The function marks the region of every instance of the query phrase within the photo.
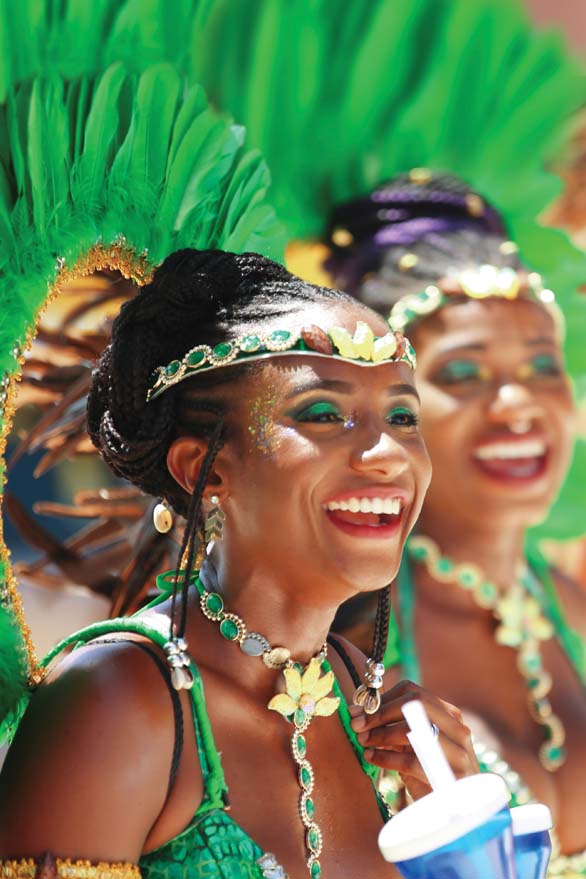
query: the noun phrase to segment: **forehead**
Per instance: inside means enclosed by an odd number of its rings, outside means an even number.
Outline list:
[[[423,321],[411,334],[418,356],[424,358],[431,352],[436,353],[460,347],[477,346],[487,350],[498,350],[504,347],[526,347],[540,343],[558,346],[556,329],[552,317],[544,307],[530,300],[523,299],[509,300],[488,299],[483,301],[471,300],[447,305]]]
[[[272,397],[287,398],[306,391],[323,389],[334,391],[357,398],[366,403],[382,394],[405,393],[416,394],[414,373],[405,362],[385,363],[370,367],[364,367],[331,358],[297,355],[277,358],[260,363],[248,378],[248,390],[252,395],[265,392]]]

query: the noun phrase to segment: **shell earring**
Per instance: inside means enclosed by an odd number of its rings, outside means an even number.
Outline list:
[[[162,534],[169,532],[173,526],[173,517],[171,512],[164,502],[160,502],[153,508],[153,523],[156,531]]]
[[[204,525],[205,543],[221,541],[223,538],[223,531],[226,514],[221,508],[218,496],[212,494],[210,501],[212,505],[208,514],[206,517]]]

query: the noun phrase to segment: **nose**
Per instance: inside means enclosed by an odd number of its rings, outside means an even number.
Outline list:
[[[529,429],[533,421],[543,416],[543,408],[537,398],[527,386],[517,382],[509,382],[500,385],[489,407],[489,417],[492,422],[498,424],[506,424],[515,432],[524,432]]]
[[[379,475],[386,478],[395,478],[407,470],[409,465],[407,451],[403,446],[395,441],[386,433],[376,432],[369,441],[358,446],[352,451],[351,458],[352,469],[363,474]]]

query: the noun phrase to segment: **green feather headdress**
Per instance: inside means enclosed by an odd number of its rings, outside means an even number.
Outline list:
[[[419,166],[458,175],[500,210],[526,264],[543,275],[566,315],[566,354],[569,370],[579,383],[586,374],[586,347],[583,342],[584,304],[577,290],[586,277],[586,255],[571,244],[564,232],[539,225],[536,219],[561,191],[561,180],[548,170],[548,162],[564,144],[573,112],[585,102],[586,81],[577,64],[568,55],[558,35],[532,30],[520,3],[513,0],[417,0],[406,3],[376,0],[217,0],[198,36],[193,57],[195,73],[217,105],[232,112],[247,128],[250,143],[260,148],[272,171],[271,198],[292,239],[321,238],[333,206],[364,194],[397,175]],[[569,486],[586,470],[584,443],[578,443],[575,464],[561,498],[543,530],[559,537],[583,533],[583,493],[579,510]]]
[[[65,80],[56,75],[34,79],[10,88],[0,112],[0,411],[3,418],[0,449],[3,456],[13,410],[16,382],[24,353],[34,337],[39,311],[56,295],[62,282],[104,268],[117,269],[140,284],[147,281],[154,267],[172,251],[185,247],[257,251],[279,259],[284,239],[272,209],[263,199],[269,182],[268,171],[258,153],[244,149],[244,131],[209,107],[201,86],[186,87],[184,80],[169,64],[154,65],[140,74],[129,73],[122,64],[114,64],[97,77]],[[5,718],[4,735],[9,734],[26,699],[26,681],[37,679],[38,669],[7,552],[0,552],[0,718]],[[14,617],[21,623],[20,631],[14,631]]]
[[[192,43],[191,35],[201,28],[214,0],[128,0],[0,0],[0,101],[5,101],[10,86],[36,76],[57,73],[68,79],[100,73],[112,63],[123,62],[129,71],[140,73],[154,63],[169,62],[182,69],[187,67]]]

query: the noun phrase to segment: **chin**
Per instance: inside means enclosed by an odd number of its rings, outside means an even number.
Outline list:
[[[354,563],[346,565],[341,572],[341,576],[352,588],[353,593],[370,593],[379,591],[391,583],[395,578],[399,568],[400,563],[400,559],[395,558],[386,565],[378,565]]]

